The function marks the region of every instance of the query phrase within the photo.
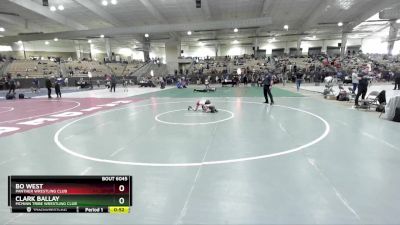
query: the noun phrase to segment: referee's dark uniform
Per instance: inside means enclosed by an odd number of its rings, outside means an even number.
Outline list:
[[[367,93],[368,87],[368,80],[367,75],[369,74],[363,73],[362,73],[358,75],[359,79],[358,90],[355,100],[355,106],[358,107],[359,105],[359,97],[361,96],[364,100]]]
[[[271,101],[271,105],[275,103],[274,102],[273,97],[271,92],[272,80],[272,76],[269,72],[265,77],[263,82],[263,86],[265,101],[265,103],[269,104],[268,96],[270,97]]]

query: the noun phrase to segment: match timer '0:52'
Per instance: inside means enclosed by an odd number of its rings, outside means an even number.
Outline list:
[[[130,213],[130,206],[132,206],[132,176],[8,176],[8,204],[11,208],[11,212],[20,213],[104,213],[123,214]]]
[[[128,207],[114,206],[110,206],[109,209],[109,213],[112,214],[126,214],[130,212],[130,208]]]

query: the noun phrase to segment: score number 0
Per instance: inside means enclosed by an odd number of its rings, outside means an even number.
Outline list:
[[[119,185],[118,189],[121,193],[122,192],[125,190],[125,186],[123,185]],[[123,205],[125,203],[125,199],[122,197],[120,198],[118,199],[120,200],[118,200],[121,205]]]

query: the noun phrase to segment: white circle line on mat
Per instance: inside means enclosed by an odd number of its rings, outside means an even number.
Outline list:
[[[226,118],[220,120],[207,122],[190,123],[180,122],[172,122],[161,120],[160,117],[166,114],[167,114],[180,111],[187,111],[187,109],[177,109],[179,110],[166,111],[168,112],[161,113],[155,116],[155,120],[161,123],[171,125],[177,125],[188,126],[203,125],[207,125],[219,123],[229,120],[234,118],[234,113],[230,111],[222,109],[218,109],[218,111],[228,112],[226,113],[230,114],[230,116]]]
[[[250,161],[255,160],[268,158],[280,156],[296,152],[302,150],[318,143],[324,139],[328,135],[330,131],[330,125],[326,120],[319,116],[313,113],[300,109],[287,106],[279,105],[275,105],[271,107],[278,107],[290,109],[297,111],[302,112],[318,119],[324,124],[325,128],[324,132],[317,138],[312,141],[300,146],[276,153],[266,154],[256,156],[239,158],[234,159],[211,161],[198,162],[190,163],[159,163],[137,162],[121,161],[117,160],[103,159],[84,155],[73,151],[62,144],[59,138],[62,131],[73,124],[79,121],[98,115],[115,111],[121,110],[132,107],[132,106],[114,109],[106,111],[93,114],[73,121],[68,123],[59,129],[55,134],[53,139],[56,144],[60,149],[69,154],[79,158],[93,161],[97,162],[114,164],[125,165],[137,166],[156,167],[192,167],[213,165],[217,165]],[[135,106],[134,108],[154,105],[167,104],[175,104],[179,103],[188,102],[187,100],[182,102],[173,102],[157,103]],[[242,103],[263,105],[265,103],[243,101],[239,101]],[[237,102],[235,101],[221,101],[224,102]]]
[[[14,110],[14,108],[12,107],[0,107],[1,108],[8,108],[8,110],[2,111],[0,111],[0,113],[4,113],[9,112]]]
[[[81,104],[80,102],[71,100],[60,100],[62,101],[54,100],[42,100],[40,101],[35,101],[38,102],[70,102],[77,103],[76,105],[70,108],[63,110],[49,113],[38,115],[36,115],[28,117],[11,120],[5,121],[1,121],[0,124],[4,123],[8,123],[15,122],[27,119],[31,119],[39,117],[46,116],[59,113],[65,112],[76,108],[80,106]]]

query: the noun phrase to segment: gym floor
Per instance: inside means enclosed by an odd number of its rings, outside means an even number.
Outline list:
[[[182,91],[174,88],[147,92],[139,88],[131,88],[124,94],[122,88],[117,89],[117,98],[112,98],[107,90],[95,90],[96,98],[88,97],[92,91],[66,94],[62,100],[31,99],[10,101],[0,100],[0,127],[19,127],[21,129],[0,135],[0,203],[0,224],[55,224],[100,224],[337,224],[399,224],[400,198],[400,153],[399,124],[378,118],[379,114],[351,109],[351,105],[338,104],[304,92],[300,94],[278,87],[272,88],[276,105],[271,106],[263,103],[262,87],[218,88],[215,93],[194,93],[191,87]],[[84,214],[11,214],[7,204],[7,175],[133,175],[133,211],[128,215]],[[220,111],[215,114],[187,111],[187,107],[194,104],[199,99],[209,99]],[[34,126],[25,122],[42,118],[51,118],[42,125]],[[74,111],[86,113],[72,115]]]

